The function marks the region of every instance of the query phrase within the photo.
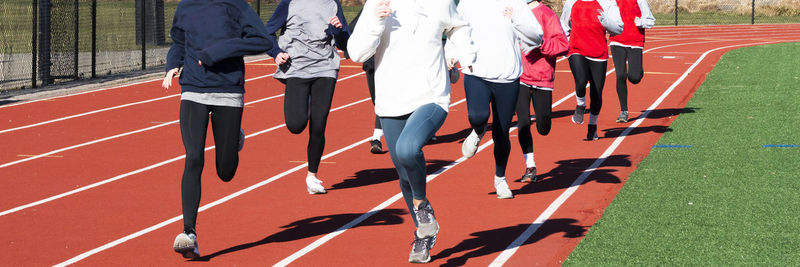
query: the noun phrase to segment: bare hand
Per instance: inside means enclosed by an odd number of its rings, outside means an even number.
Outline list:
[[[513,12],[513,8],[509,7],[506,7],[504,10],[503,15],[508,18],[512,18]]]
[[[173,78],[178,73],[179,69],[180,68],[174,68],[170,70],[169,70],[166,74],[163,81],[162,82],[162,88],[164,88],[166,92],[170,87],[171,87]]]
[[[198,63],[201,67],[202,65],[202,61],[200,60],[198,60]]]
[[[451,58],[447,60],[446,61],[448,70],[450,70],[454,68],[456,63],[459,61],[455,60],[457,59]]]
[[[390,15],[393,11],[390,7],[390,1],[388,0],[384,0],[380,2],[379,2],[376,8],[376,14],[378,18],[384,18]]]
[[[277,65],[281,65],[287,62],[290,58],[290,56],[285,52],[281,52],[276,56],[274,60]]]
[[[337,16],[334,16],[330,18],[330,24],[337,28],[342,28],[342,24]]]

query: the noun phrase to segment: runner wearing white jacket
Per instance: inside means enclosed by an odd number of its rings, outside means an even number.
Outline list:
[[[464,157],[472,157],[476,152],[480,141],[486,130],[490,114],[492,115],[492,138],[495,144],[494,149],[495,166],[494,185],[499,199],[514,198],[504,177],[510,151],[509,128],[515,112],[522,69],[520,39],[528,48],[541,45],[543,32],[541,26],[528,7],[524,0],[498,0],[494,1],[476,0],[461,0],[456,9],[469,23],[473,29],[472,36],[478,50],[477,59],[471,70],[464,70],[464,84],[468,109],[468,117],[472,130],[461,146]]]
[[[408,262],[424,263],[430,261],[430,250],[435,242],[439,227],[426,194],[426,176],[424,155],[421,149],[441,126],[445,119],[450,101],[450,83],[442,45],[442,33],[446,34],[450,42],[455,45],[455,53],[464,66],[471,66],[475,60],[475,50],[470,37],[470,27],[456,12],[455,5],[452,0],[367,0],[362,14],[348,42],[348,53],[353,61],[364,62],[374,55],[375,65],[375,111],[380,118],[389,152],[398,173],[401,190],[417,227]]]

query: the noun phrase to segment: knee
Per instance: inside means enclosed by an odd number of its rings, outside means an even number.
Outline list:
[[[549,120],[546,121],[538,122],[537,123],[537,130],[540,135],[544,136],[548,135],[551,129],[551,125]]]
[[[398,161],[403,167],[408,168],[414,167],[417,163],[416,160],[418,156],[422,153],[421,149],[411,145],[407,144],[402,144],[398,143],[395,148],[395,154]]]
[[[639,73],[630,74],[628,78],[630,82],[634,84],[638,84],[641,80],[643,77],[643,72],[639,72]]]
[[[286,125],[290,132],[294,134],[298,134],[302,132],[305,128],[307,124],[307,120],[291,120],[287,119],[286,121]]]
[[[628,75],[626,72],[622,71],[617,71],[616,74],[617,80],[622,81],[623,81],[627,80],[629,76]]]
[[[203,152],[197,153],[191,153],[191,152],[186,154],[186,168],[191,169],[198,168],[202,169],[204,166],[204,161]]]
[[[235,168],[222,169],[218,169],[217,172],[218,177],[224,182],[228,182],[232,180],[236,172],[236,168],[234,167]]]
[[[468,114],[468,119],[471,125],[474,126],[479,126],[485,124],[488,120],[489,114],[490,113],[481,111],[482,112],[473,112]]]

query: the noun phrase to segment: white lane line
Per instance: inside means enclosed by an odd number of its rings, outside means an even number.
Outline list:
[[[70,259],[53,266],[66,266],[75,263],[92,255],[103,251],[110,248],[158,229],[182,219],[182,214],[152,226],[113,241],[91,250],[83,253]],[[199,213],[217,205],[221,204],[241,195],[261,187],[279,179],[287,175],[307,167],[307,163],[303,163],[293,168],[283,172],[270,178],[241,190],[219,199],[211,203],[201,206],[198,210]],[[324,160],[351,149],[361,144],[369,141],[372,137],[370,136],[331,153],[324,155],[320,160]],[[465,98],[459,101],[450,105],[452,106],[465,102]],[[366,98],[357,102],[364,102],[370,100],[370,98]],[[355,103],[350,104],[336,109],[344,108]]]
[[[355,226],[380,210],[398,200],[400,193],[394,196],[362,215],[331,233],[326,235],[294,253],[288,257],[275,264],[274,266],[285,266],[315,249],[331,239],[343,233],[347,230]],[[443,167],[427,178],[428,183],[437,176],[466,160],[463,156],[454,162]],[[690,43],[669,45],[653,48],[642,53],[646,53],[653,50],[680,45],[686,45],[707,42],[696,42]],[[554,103],[550,106],[554,108],[576,94],[573,92],[565,97]],[[483,150],[485,148],[493,144],[492,139],[480,146],[476,154]],[[615,70],[613,68],[606,73],[606,77]],[[509,129],[509,133],[517,129],[517,127],[513,127]]]
[[[32,103],[44,101],[51,101],[54,99],[64,98],[68,97],[75,96],[92,93],[109,90],[132,86],[146,83],[163,80],[163,78],[156,78],[158,79],[153,79],[135,82],[109,87],[96,89],[92,90],[75,93],[64,95],[44,98],[33,100],[24,101],[5,105],[0,105],[0,109],[10,107],[22,105]],[[268,59],[253,59],[245,62],[246,64],[254,62],[262,61],[266,61]]]
[[[93,188],[136,174],[162,166],[185,158],[185,153],[184,155],[176,157],[142,168],[107,179],[77,188],[73,190],[56,195],[40,200],[29,203],[7,210],[0,212],[0,216],[7,215],[25,209],[36,206],[62,198]],[[252,134],[246,135],[244,139],[256,136],[284,127],[286,124],[282,124]],[[333,112],[339,110],[370,100],[370,98],[365,98],[333,109],[329,112]],[[143,131],[151,128],[155,128],[179,122],[176,120],[147,128],[141,130]],[[352,78],[364,73],[363,72],[340,79],[340,81]],[[205,152],[215,148],[215,146],[210,146],[205,148]],[[61,151],[57,151],[52,153],[57,153]],[[102,140],[97,140],[95,141],[99,142]]]
[[[745,46],[766,44],[774,42],[763,42],[761,43],[755,43],[734,45],[716,48],[707,51],[670,86],[634,123],[621,133],[599,158],[574,181],[568,189],[563,192],[560,196],[549,205],[547,209],[536,218],[521,235],[514,240],[489,266],[502,266],[513,256],[520,246],[534,234],[542,224],[550,218],[555,212],[580,186],[592,173],[595,170],[600,167],[603,163],[618,147],[629,133],[644,121],[651,111],[658,107],[661,103],[695,68],[709,53],[722,49],[730,48],[740,46]]]
[[[168,125],[173,124],[178,122],[178,120],[174,120],[169,122],[163,123],[153,126],[116,135],[103,138],[75,145],[54,150],[45,153],[22,159],[10,162],[0,165],[0,168],[11,166],[21,163],[49,156],[54,154],[73,149],[82,147],[101,142],[106,141],[113,139],[158,128]],[[248,105],[272,99],[284,96],[284,94],[277,95],[245,103],[245,105]],[[361,72],[338,80],[341,81],[349,79],[355,77],[364,73],[365,72]],[[256,78],[262,78],[261,76]]]
[[[74,263],[92,255],[102,251],[120,244],[126,241],[137,237],[162,227],[178,220],[182,216],[179,216],[163,222],[127,236],[111,242],[87,252],[81,254],[57,265],[58,266],[62,266]],[[715,42],[713,41],[705,41],[701,42],[697,42],[683,44],[669,45],[651,49],[649,50],[654,50],[660,48],[670,47],[680,45],[684,45],[700,43],[704,43]],[[369,140],[370,137],[360,141],[347,147],[354,147],[359,144],[363,143]],[[490,141],[479,147],[479,151],[487,147],[491,141]],[[451,104],[451,107],[458,104],[462,103],[466,100],[462,98],[462,100],[455,103]],[[559,101],[559,103],[564,101],[570,96],[568,96]],[[364,215],[363,215],[356,219],[361,219]],[[321,159],[327,159],[327,154],[326,156]],[[324,241],[319,243],[319,245],[326,242]],[[300,255],[295,258],[298,258],[303,255]],[[303,167],[297,166],[298,169]],[[365,99],[361,101],[365,101],[369,99]]]
[[[141,104],[162,100],[178,96],[181,94],[173,94],[165,96],[152,99],[110,107],[78,114],[68,116],[50,120],[32,124],[1,130],[0,129],[0,134],[33,127],[38,126],[44,125],[52,123],[85,116],[106,111],[108,111]],[[258,79],[269,77],[275,74],[270,74],[256,77],[246,80],[246,82]]]

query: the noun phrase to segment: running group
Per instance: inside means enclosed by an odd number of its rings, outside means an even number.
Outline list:
[[[173,249],[187,259],[200,257],[195,226],[199,207],[206,135],[210,120],[215,146],[217,175],[223,182],[231,181],[236,171],[245,136],[241,126],[244,103],[244,56],[266,53],[274,59],[277,69],[273,77],[285,85],[284,112],[286,127],[293,135],[308,130],[306,190],[310,194],[326,194],[318,174],[325,143],[326,124],[340,68],[339,49],[353,61],[362,63],[375,111],[374,131],[368,149],[375,154],[384,154],[382,136],[398,175],[401,190],[415,226],[409,262],[428,263],[440,228],[426,190],[426,163],[422,148],[433,139],[448,115],[451,85],[463,75],[470,132],[463,142],[461,152],[466,159],[474,156],[491,120],[495,172],[493,181],[498,199],[514,198],[505,175],[511,148],[509,131],[516,114],[519,141],[526,167],[521,182],[537,182],[531,127],[534,117],[537,132],[544,136],[550,133],[556,61],[566,56],[574,79],[576,105],[571,121],[583,125],[589,112],[585,141],[598,140],[597,125],[610,50],[616,72],[616,89],[620,105],[617,123],[628,123],[627,83],[639,84],[643,76],[642,58],[645,29],[653,27],[655,21],[646,0],[565,0],[560,17],[547,6],[547,0],[367,0],[361,12],[348,24],[338,0],[281,0],[265,25],[245,0],[181,0],[176,10],[170,34],[173,42],[167,56],[166,73],[162,86],[167,91],[172,85],[173,77],[179,77],[181,92],[179,121],[186,157],[181,187],[184,230],[175,239]]]

